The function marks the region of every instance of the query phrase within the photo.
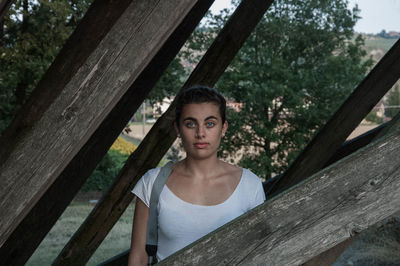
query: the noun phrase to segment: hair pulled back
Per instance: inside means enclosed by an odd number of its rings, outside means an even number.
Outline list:
[[[181,116],[184,105],[188,104],[197,103],[195,104],[204,103],[213,103],[218,106],[222,121],[224,124],[226,120],[226,101],[224,97],[220,93],[214,89],[210,87],[202,85],[198,85],[190,87],[184,89],[178,94],[177,99],[177,103],[175,111],[175,120],[178,126],[179,122]]]

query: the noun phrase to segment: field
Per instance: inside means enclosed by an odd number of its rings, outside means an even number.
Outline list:
[[[378,37],[372,37],[374,38],[368,37],[370,38],[366,38],[365,43],[365,47],[367,50],[380,49],[387,51],[388,50],[392,47],[397,40],[398,39],[386,39]]]
[[[387,39],[377,36],[364,35],[365,43],[364,48],[369,56],[373,56],[372,57],[375,62],[378,62],[384,55],[394,44],[397,40],[398,39]]]
[[[78,202],[74,201],[66,210],[32,256],[26,265],[31,266],[37,266],[50,265],[70,238],[78,228],[95,205],[88,202]],[[87,265],[96,265],[128,249],[130,245],[130,238],[133,213],[133,204],[132,204],[123,215],[91,258]]]

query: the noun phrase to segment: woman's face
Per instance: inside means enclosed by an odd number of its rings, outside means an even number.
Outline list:
[[[197,159],[203,159],[216,156],[220,142],[221,136],[227,131],[227,121],[223,125],[221,116],[217,105],[213,103],[194,103],[190,104],[184,105],[179,122],[179,126],[175,124],[175,128],[181,137],[183,145],[188,157],[191,157]]]

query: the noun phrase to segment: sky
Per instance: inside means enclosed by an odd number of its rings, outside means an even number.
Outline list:
[[[356,3],[361,11],[360,14],[361,18],[357,23],[355,27],[355,32],[370,33],[380,33],[383,29],[387,31],[395,31],[400,32],[400,0],[349,0],[349,8],[353,8]],[[230,0],[216,0],[211,8],[212,13],[217,13],[221,9],[230,6]]]

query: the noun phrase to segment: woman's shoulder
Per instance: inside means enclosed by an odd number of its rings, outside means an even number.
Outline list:
[[[153,184],[155,180],[161,169],[161,167],[157,167],[155,168],[150,169],[141,177],[142,182],[149,183]]]
[[[222,161],[221,160],[221,164],[223,168],[226,175],[231,175],[233,174],[242,172],[242,168],[232,164]]]
[[[139,180],[134,187],[131,192],[141,199],[147,207],[149,207],[150,197],[153,185],[156,178],[161,168],[157,167],[158,168],[149,169]]]
[[[262,183],[262,180],[254,173],[249,169],[245,168],[242,168],[243,173],[242,176],[244,182],[248,185],[253,186],[257,186]]]

